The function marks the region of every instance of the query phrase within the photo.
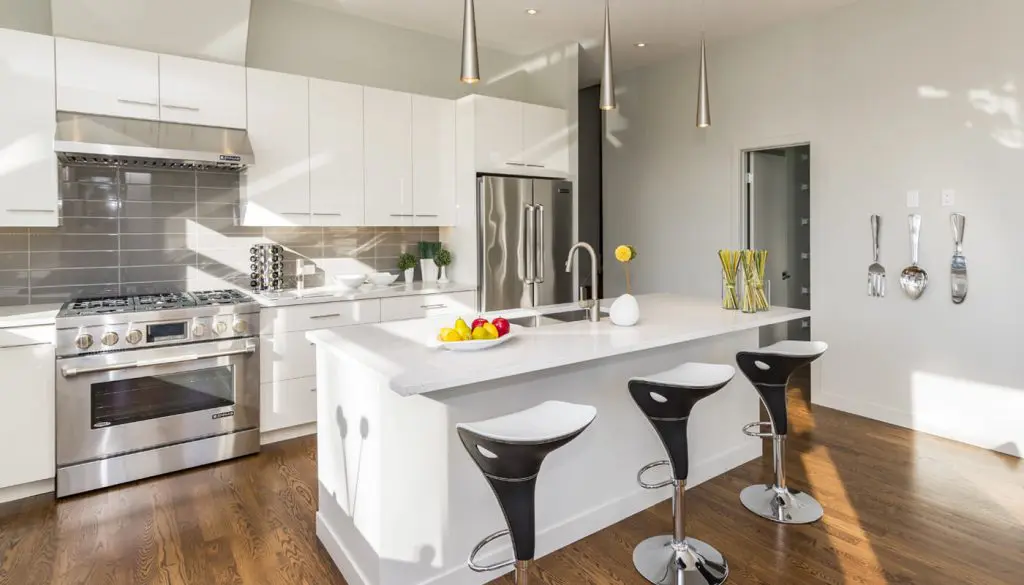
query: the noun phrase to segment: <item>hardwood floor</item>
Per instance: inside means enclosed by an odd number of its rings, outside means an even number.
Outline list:
[[[715,545],[730,561],[732,585],[866,584],[871,585],[1024,584],[1024,467],[1021,460],[818,407],[808,411],[795,391],[791,398],[790,483],[813,493],[826,508],[824,521],[807,526],[781,526],[759,519],[742,508],[737,495],[743,487],[768,477],[771,463],[753,462],[688,491],[688,533]],[[344,581],[315,539],[313,518],[316,497],[314,441],[308,438],[266,447],[261,455],[54,503],[51,497],[43,496],[0,506],[0,584],[5,585],[344,585]],[[665,502],[535,562],[534,585],[643,585],[631,563],[632,547],[646,537],[671,530],[669,505]],[[509,585],[507,576],[494,583]]]

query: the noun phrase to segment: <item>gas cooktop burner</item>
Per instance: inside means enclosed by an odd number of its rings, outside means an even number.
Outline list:
[[[252,302],[250,297],[236,290],[214,290],[191,293],[163,293],[140,295],[85,299],[75,299],[64,304],[57,317],[74,317],[186,308],[207,306],[232,305]]]

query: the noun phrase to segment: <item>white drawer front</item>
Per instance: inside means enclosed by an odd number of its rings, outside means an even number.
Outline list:
[[[266,432],[316,422],[316,377],[307,377],[261,384],[261,391],[260,420],[261,432]]]
[[[468,318],[476,311],[476,293],[472,291],[463,292],[414,296],[381,299],[381,321],[391,321],[454,314],[460,314]]]
[[[261,324],[261,334],[273,334],[320,329],[379,322],[381,310],[379,299],[366,300],[322,303],[284,307],[263,309],[260,316]]]
[[[315,376],[315,349],[311,343],[305,339],[305,332],[289,332],[261,336],[261,383]]]

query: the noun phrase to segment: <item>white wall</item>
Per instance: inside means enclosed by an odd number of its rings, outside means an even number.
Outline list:
[[[549,64],[543,59],[519,56],[481,47],[479,53],[483,78],[479,84],[467,85],[459,82],[461,45],[459,41],[401,28],[289,0],[252,0],[247,66],[453,99],[473,93],[563,107],[556,93],[552,93],[543,74]],[[541,74],[541,81],[530,80],[536,74]]]
[[[1024,201],[1020,171],[1024,166],[1024,130],[1019,92],[1024,88],[1024,36],[1019,34],[1024,4],[1016,0],[864,0],[848,7],[709,48],[713,126],[707,130],[694,129],[697,61],[693,55],[620,75],[620,111],[606,119],[605,172],[605,230],[607,249],[625,241],[638,247],[633,283],[640,292],[660,290],[711,296],[720,294],[716,249],[739,244],[740,149],[805,141],[811,142],[813,336],[831,343],[812,396],[815,402],[1011,453],[1024,451],[1024,368],[1015,331],[1024,319],[1018,307],[1024,274],[999,259],[1019,244]],[[906,190],[920,189],[924,222],[921,261],[932,277],[930,288],[919,301],[910,301],[898,290],[898,271],[908,263]],[[954,307],[949,298],[948,268],[952,247],[949,214],[952,210],[967,214],[966,248],[972,293],[964,305]],[[882,260],[889,272],[889,297],[879,300],[865,296],[870,249],[869,214],[882,214]],[[608,265],[605,278],[610,295],[622,290],[621,269]],[[940,207],[940,189],[957,189],[956,207]]]

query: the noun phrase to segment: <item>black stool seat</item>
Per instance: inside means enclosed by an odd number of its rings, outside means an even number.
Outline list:
[[[744,427],[744,432],[751,436],[772,439],[775,474],[774,485],[761,484],[750,486],[741,492],[741,500],[748,509],[763,517],[780,523],[795,524],[814,522],[822,517],[823,509],[811,495],[787,488],[785,469],[785,443],[788,431],[787,391],[789,379],[796,370],[812,362],[824,354],[828,347],[825,342],[786,340],[755,350],[739,352],[736,357],[738,366],[754,387],[767,411],[770,423],[753,422]],[[770,432],[753,431],[765,427],[770,427]]]
[[[461,423],[456,426],[459,438],[492,487],[509,529],[496,532],[482,540],[470,555],[469,567],[478,572],[496,570],[516,564],[517,584],[526,584],[527,563],[534,559],[535,539],[535,505],[534,501],[536,480],[545,456],[574,439],[593,422],[597,413],[595,407],[556,401],[548,401],[534,407],[508,415],[472,423]],[[505,535],[511,536],[515,559],[483,567],[475,562],[475,557],[486,544]]]
[[[638,474],[638,481],[643,488],[656,489],[670,485],[674,486],[673,501],[674,534],[647,538],[634,549],[634,566],[648,581],[661,585],[719,585],[728,577],[728,564],[720,553],[705,542],[685,536],[685,485],[688,474],[688,454],[687,425],[693,409],[697,402],[712,395],[727,385],[736,373],[730,365],[687,363],[670,370],[652,375],[633,378],[628,383],[630,393],[637,405],[651,423],[665,447],[669,460],[654,462],[643,467]],[[651,469],[669,464],[672,469],[672,480],[654,484],[645,483],[642,474]]]

